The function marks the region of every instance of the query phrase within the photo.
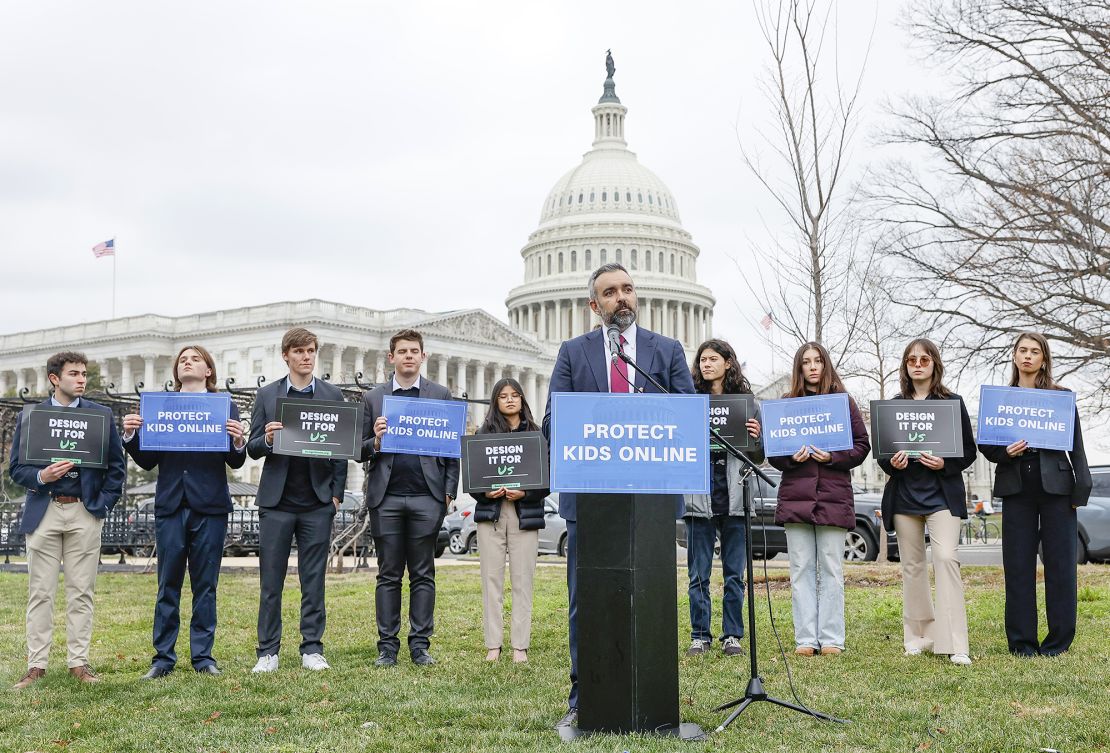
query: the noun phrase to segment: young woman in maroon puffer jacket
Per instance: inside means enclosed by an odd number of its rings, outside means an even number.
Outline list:
[[[854,447],[848,450],[827,452],[805,445],[792,456],[770,457],[769,462],[782,472],[775,521],[785,527],[789,554],[796,653],[805,655],[842,653],[845,645],[843,558],[846,531],[855,528],[854,501],[850,471],[865,460],[870,450],[869,438],[861,413],[851,398],[849,402]],[[802,344],[794,356],[791,386],[784,398],[789,398],[846,392],[825,348],[817,342]]]

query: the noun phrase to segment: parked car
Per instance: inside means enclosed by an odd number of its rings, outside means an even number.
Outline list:
[[[542,554],[555,554],[565,558],[567,551],[567,522],[558,513],[558,494],[554,493],[545,498],[544,503],[545,528],[539,531],[539,539],[538,552]],[[458,536],[464,544],[463,552],[478,553],[477,534],[477,525],[473,519],[473,515],[468,515]]]
[[[473,512],[476,502],[473,498],[468,495],[453,501],[451,509],[445,517],[444,522],[448,532],[448,547],[453,554],[464,554],[467,550],[466,543],[461,533],[464,524]]]
[[[754,559],[771,558],[787,551],[785,528],[775,523],[775,513],[777,509],[777,487],[771,488],[759,479],[753,479],[754,486],[752,530],[752,551]],[[846,533],[844,559],[848,561],[873,561],[877,559],[879,536],[884,532],[877,514],[881,507],[882,495],[854,489],[856,528]],[[887,534],[888,559],[898,560],[898,547],[895,533]],[[677,522],[677,544],[686,547],[686,528],[682,520]],[[777,484],[782,474],[774,469],[763,469]],[[715,549],[719,554],[719,543]]]
[[[1092,493],[1087,505],[1077,508],[1078,528],[1077,560],[1080,565],[1086,562],[1110,562],[1110,465],[1091,466],[1093,486]]]

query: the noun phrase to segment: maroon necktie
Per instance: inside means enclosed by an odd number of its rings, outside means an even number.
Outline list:
[[[628,379],[628,370],[626,362],[618,356],[616,360],[611,362],[610,371],[610,392],[621,393],[627,393],[631,391]],[[620,335],[619,341],[622,348],[627,342],[624,336]]]

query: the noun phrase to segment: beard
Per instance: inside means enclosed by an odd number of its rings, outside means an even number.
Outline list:
[[[630,308],[622,308],[604,317],[604,322],[605,326],[616,325],[622,331],[628,328],[632,323],[636,321],[636,313],[634,309]]]

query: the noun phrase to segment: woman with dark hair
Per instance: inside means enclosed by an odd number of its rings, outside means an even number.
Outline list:
[[[1002,548],[1005,583],[1005,626],[1010,653],[1020,656],[1054,656],[1068,651],[1075,636],[1077,615],[1077,507],[1086,505],[1092,489],[1092,480],[1085,454],[1078,411],[1074,417],[1073,446],[1071,452],[1031,448],[1024,439],[1006,446],[980,445],[978,450],[989,460],[997,464],[993,494],[1004,499]],[[1039,333],[1020,333],[1013,346],[1010,386],[1032,389],[1065,390],[1053,380],[1051,355],[1047,339]],[[1038,612],[1036,600],[1036,563],[1039,546],[1044,566],[1045,598],[1048,632],[1043,641],[1038,641]]]
[[[862,416],[854,401],[849,398],[853,448],[841,451],[825,451],[805,445],[791,456],[772,457],[768,461],[782,472],[775,522],[785,527],[789,554],[796,653],[801,655],[840,654],[845,646],[843,560],[846,531],[855,529],[854,501],[850,471],[865,460],[870,450],[869,439]],[[791,386],[784,399],[846,392],[826,349],[815,341],[800,346],[793,359]]]
[[[749,486],[740,482],[741,462],[723,451],[712,451],[711,456],[711,492],[707,495],[686,495],[685,519],[686,524],[691,628],[691,643],[686,655],[693,656],[705,653],[712,644],[711,620],[712,610],[709,587],[716,539],[720,537],[724,585],[721,640],[723,653],[730,656],[743,654],[740,638],[745,634],[742,613],[744,593],[743,571],[746,561],[746,540],[744,524],[744,496],[751,494]],[[711,339],[701,344],[696,351],[692,376],[697,393],[713,395],[753,393],[742,371],[736,353],[728,343],[719,339]],[[750,437],[759,439],[761,428],[758,418],[750,418],[746,425]],[[747,453],[754,463],[762,463],[764,456],[761,447]]]
[[[904,649],[907,656],[918,655],[925,651],[948,656],[953,664],[970,665],[966,607],[957,549],[963,520],[967,517],[963,471],[972,465],[977,453],[969,415],[961,397],[948,389],[943,382],[944,369],[938,347],[928,339],[918,338],[905,348],[899,372],[900,392],[895,399],[916,400],[959,400],[963,439],[963,455],[958,458],[941,458],[925,452],[914,458],[903,450],[877,463],[889,477],[882,498],[882,518],[886,531],[897,531],[903,579],[903,617]],[[926,524],[929,531],[936,584],[936,605],[934,609],[926,557],[925,536]]]
[[[548,489],[518,490],[502,488],[476,496],[474,518],[477,528],[483,601],[483,623],[488,662],[500,659],[503,636],[503,592],[506,555],[509,561],[512,596],[512,608],[510,636],[514,663],[526,662],[530,640],[534,574],[538,552],[538,530],[545,527],[543,502],[548,493]],[[488,413],[477,434],[539,431],[519,381],[504,377],[493,386]]]

